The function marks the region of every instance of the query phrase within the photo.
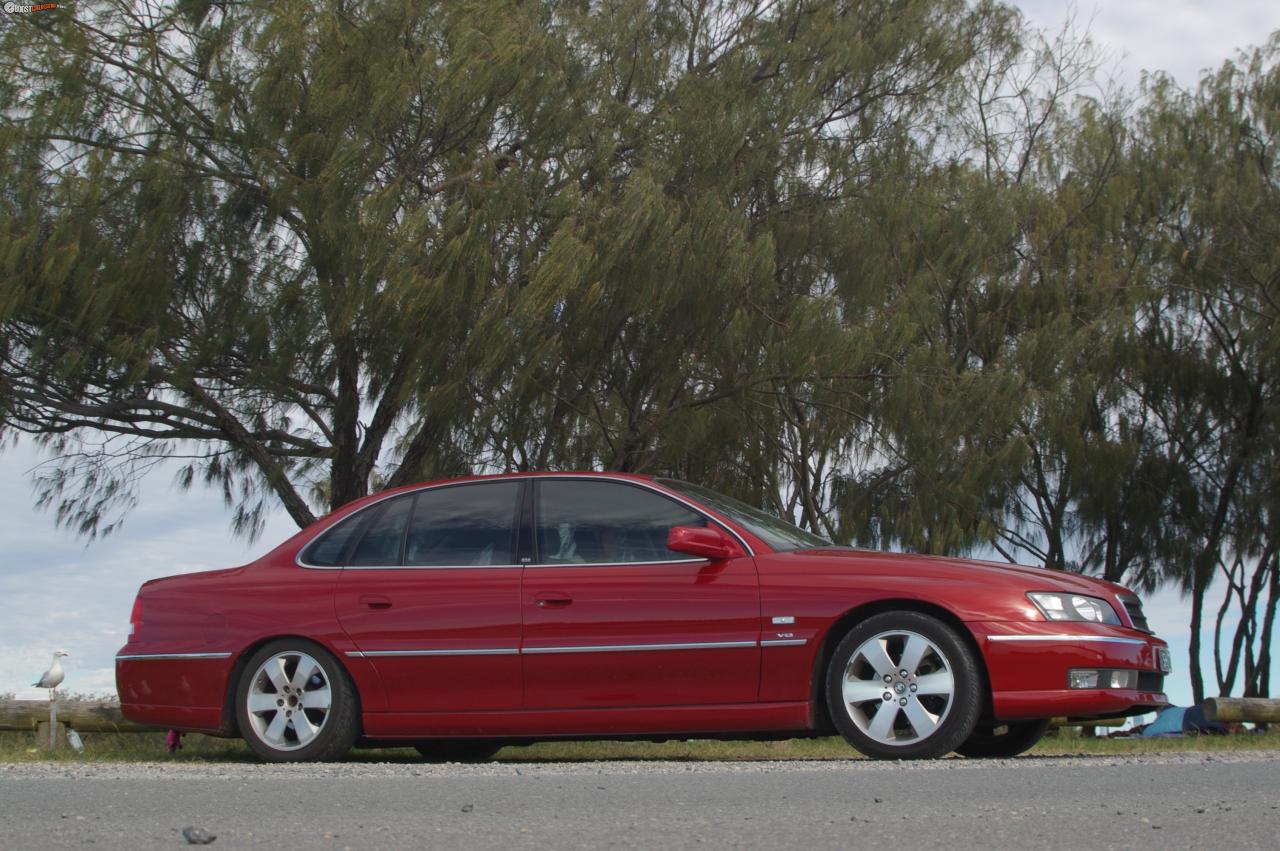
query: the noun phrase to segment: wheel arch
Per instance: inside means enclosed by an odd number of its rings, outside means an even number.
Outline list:
[[[220,728],[226,735],[234,737],[242,735],[238,723],[235,702],[236,693],[240,679],[250,659],[262,648],[268,644],[281,640],[296,640],[309,642],[322,648],[334,658],[339,668],[350,682],[357,704],[356,718],[360,720],[362,735],[363,702],[358,683],[340,654],[323,642],[304,635],[285,633],[262,637],[245,646],[236,656],[225,683],[220,723]]]
[[[973,654],[982,679],[981,688],[984,716],[990,714],[992,701],[990,679],[985,658],[972,632],[954,612],[937,604],[912,598],[885,598],[869,602],[848,610],[835,619],[822,637],[814,662],[811,678],[810,703],[810,722],[814,729],[826,735],[836,734],[826,701],[826,670],[836,647],[847,633],[861,621],[876,615],[893,611],[910,611],[931,616],[953,628]]]

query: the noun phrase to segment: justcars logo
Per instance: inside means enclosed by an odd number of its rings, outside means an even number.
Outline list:
[[[12,14],[19,13],[28,13],[52,10],[58,7],[58,3],[47,3],[27,5],[10,2],[5,2],[3,5],[4,12]]]

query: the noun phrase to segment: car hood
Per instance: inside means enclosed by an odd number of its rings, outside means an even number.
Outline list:
[[[991,581],[1016,581],[1030,590],[1052,590],[1085,594],[1113,593],[1127,595],[1133,593],[1120,585],[1099,579],[1054,569],[974,559],[903,553],[896,553],[850,548],[833,548],[796,551],[808,558],[829,559],[832,569],[864,569],[869,565],[882,566],[898,575],[946,573],[955,576]]]

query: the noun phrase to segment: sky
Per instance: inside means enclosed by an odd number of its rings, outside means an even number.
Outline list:
[[[1194,88],[1204,69],[1215,70],[1242,48],[1259,46],[1280,27],[1280,4],[1272,0],[1088,0],[1070,3],[1059,0],[1013,0],[1027,19],[1038,27],[1053,32],[1060,29],[1068,12],[1073,10],[1078,25],[1086,25],[1095,42],[1116,61],[1117,80],[1130,89],[1137,87],[1142,71],[1162,70],[1170,74],[1182,88]]]
[[[67,649],[65,692],[114,694],[114,654],[124,644],[133,597],[143,580],[159,576],[233,566],[252,560],[297,530],[282,510],[271,516],[259,541],[250,544],[230,533],[230,513],[216,494],[196,488],[183,492],[173,485],[171,471],[159,470],[145,482],[138,505],[118,533],[90,544],[54,524],[52,513],[35,511],[30,472],[43,458],[30,441],[0,451],[0,692],[40,698],[45,693],[28,687],[49,664],[54,649]],[[1143,70],[1164,69],[1183,87],[1193,87],[1203,69],[1217,67],[1239,48],[1259,44],[1280,26],[1280,4],[1258,0],[1111,0],[1075,6],[1078,21],[1087,22],[1095,42],[1113,58],[1116,79],[1134,89]],[[1147,599],[1147,613],[1154,630],[1171,644],[1175,671],[1166,688],[1174,703],[1189,705],[1187,607],[1175,591],[1164,591]],[[1061,27],[1068,6],[1055,0],[1020,0],[1017,4],[1032,23],[1051,32]],[[1206,656],[1206,676],[1212,680],[1211,658]],[[1222,599],[1218,587],[1213,604]]]

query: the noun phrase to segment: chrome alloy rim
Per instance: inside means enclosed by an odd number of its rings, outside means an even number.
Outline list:
[[[323,728],[330,712],[332,697],[329,677],[321,665],[309,654],[291,651],[278,654],[265,661],[253,675],[246,699],[249,720],[258,739],[275,750],[290,751],[304,747],[313,741]]]
[[[952,706],[955,688],[952,665],[938,646],[920,634],[904,630],[894,630],[878,634],[861,644],[851,656],[846,666],[841,684],[844,704],[851,719],[861,732],[880,744],[898,746],[913,744],[929,737],[945,719]]]

